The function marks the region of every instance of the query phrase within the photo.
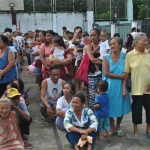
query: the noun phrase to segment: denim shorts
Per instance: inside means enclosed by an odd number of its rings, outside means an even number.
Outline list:
[[[35,74],[37,75],[41,75],[42,74],[41,69],[42,68],[35,67]]]
[[[97,130],[100,131],[102,131],[103,128],[105,131],[109,131],[110,129],[110,122],[109,118],[100,118],[96,117],[98,122],[98,126]]]

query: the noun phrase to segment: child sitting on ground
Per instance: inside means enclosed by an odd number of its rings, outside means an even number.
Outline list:
[[[84,37],[84,41],[85,45],[83,49],[83,55],[87,53],[87,51],[86,46],[89,45],[90,45],[92,49],[92,43],[90,42],[92,42],[90,37],[89,36],[85,36],[87,37]],[[101,73],[101,71],[99,69],[99,65],[95,64],[96,71],[94,75],[95,76],[102,74]],[[92,53],[94,54],[95,53],[99,53],[100,51],[100,46],[98,46],[94,49],[93,49]],[[103,61],[99,58],[96,59],[101,62]]]
[[[109,97],[107,93],[106,95],[106,91],[108,90],[108,82],[103,80],[101,80],[98,84],[98,93],[100,93],[96,95],[95,99],[95,103],[94,107],[95,111],[95,115],[98,121],[97,135],[97,139],[100,139],[100,133],[104,127],[105,132],[106,130],[107,140],[110,140],[111,139],[110,128],[109,114],[108,105],[109,101]]]
[[[52,49],[54,57],[60,60],[64,60],[65,59],[64,56],[65,51],[66,47],[65,43],[64,42],[62,37],[60,36],[55,36],[52,41],[53,41],[53,44],[54,48]],[[63,66],[65,70],[67,76],[68,76],[72,75],[68,72],[68,70],[67,66]]]

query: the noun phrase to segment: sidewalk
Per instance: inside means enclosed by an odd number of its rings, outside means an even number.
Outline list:
[[[33,119],[33,121],[30,128],[30,132],[29,141],[34,145],[33,150],[71,150],[71,148],[66,146],[68,143],[66,139],[65,132],[61,131],[56,128],[54,123],[52,124],[45,124],[42,119],[41,116],[39,106],[38,107],[39,103],[35,101],[38,100],[40,96],[40,92],[37,85],[35,83],[35,75],[28,74],[26,70],[27,66],[26,63],[23,67],[23,71],[21,75],[21,77],[23,80],[25,84],[25,89],[28,89],[28,87],[32,86],[29,92],[28,91],[30,102],[30,104],[28,108],[31,115]],[[123,137],[119,137],[116,135],[112,136],[112,139],[109,141],[103,137],[103,132],[101,135],[101,140],[96,141],[96,146],[95,144],[94,150],[150,150],[150,139],[144,136],[145,131],[146,127],[145,120],[145,113],[143,110],[143,124],[139,126],[139,132],[140,130],[139,137],[139,141],[133,141],[132,139],[133,127],[132,123],[131,114],[126,115],[123,119],[121,127],[125,134]],[[24,150],[28,150],[27,148]]]

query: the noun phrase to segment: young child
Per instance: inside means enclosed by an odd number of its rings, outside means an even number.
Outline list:
[[[90,42],[92,42],[89,36],[85,36],[87,37],[84,37],[84,41],[85,45],[83,49],[83,55],[87,53],[87,47],[86,49],[87,45],[90,45],[92,49],[92,43]],[[101,73],[101,71],[99,69],[99,65],[95,64],[96,71],[94,75],[95,76],[102,74]],[[100,51],[100,46],[98,46],[94,49],[93,50],[93,55],[95,53],[99,53]],[[99,62],[100,60],[101,62],[103,61],[99,58],[97,58]]]
[[[108,89],[108,83],[107,81],[101,80],[98,84],[98,93],[100,94],[96,95],[95,99],[95,103],[94,107],[95,111],[95,115],[98,121],[97,137],[97,139],[100,139],[100,133],[104,127],[105,132],[106,130],[107,140],[110,140],[111,139],[110,128],[109,113],[108,107],[109,97],[106,93],[106,92]]]
[[[102,30],[100,35],[100,39],[101,41],[99,45],[100,47],[100,59],[103,60],[103,56],[107,53],[109,53],[110,49],[108,41],[109,35],[108,31],[106,30]]]
[[[53,49],[53,53],[54,57],[58,59],[63,60],[65,59],[64,56],[65,51],[66,47],[65,43],[64,42],[62,37],[60,36],[55,36],[53,39],[53,44],[54,48]],[[66,72],[66,75],[68,76],[72,75],[68,72],[68,70],[67,66],[63,66]]]

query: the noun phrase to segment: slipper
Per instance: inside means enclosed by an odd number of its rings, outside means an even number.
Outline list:
[[[125,133],[121,130],[117,130],[116,133],[118,137],[122,137],[124,134]]]
[[[149,138],[150,138],[150,134],[146,133],[145,132],[145,136]]]
[[[116,134],[116,132],[110,132],[110,134],[111,136]],[[104,137],[107,138],[107,133],[104,133]]]
[[[132,140],[138,141],[139,139],[138,134],[134,134],[132,138]]]

